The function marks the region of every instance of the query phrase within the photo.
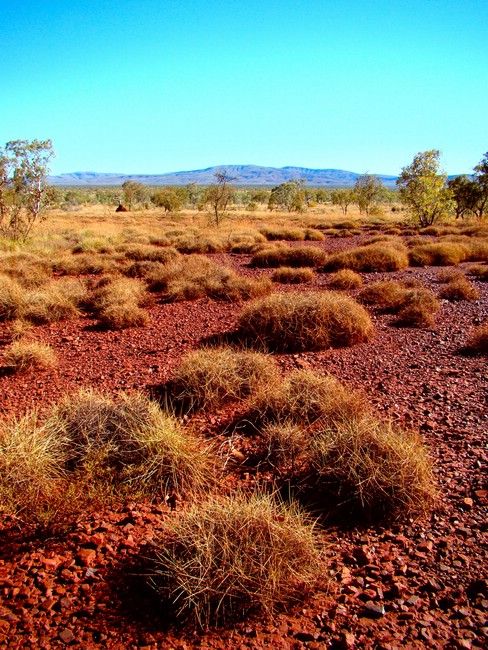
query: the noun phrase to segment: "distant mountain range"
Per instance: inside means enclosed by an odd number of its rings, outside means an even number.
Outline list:
[[[215,182],[215,173],[220,172],[226,172],[232,179],[232,185],[241,186],[275,186],[294,179],[305,179],[308,186],[335,187],[352,187],[361,174],[337,169],[313,169],[289,166],[278,168],[253,165],[222,165],[199,170],[177,172],[151,175],[84,172],[67,173],[56,176],[51,176],[47,179],[52,185],[61,186],[119,186],[128,180],[138,182],[145,185],[172,185],[179,186],[194,183],[201,185],[208,185]],[[386,186],[394,186],[397,177],[386,175],[377,175]]]

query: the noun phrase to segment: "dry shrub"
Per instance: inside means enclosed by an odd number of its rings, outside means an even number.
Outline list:
[[[469,254],[469,260],[472,261],[488,262],[488,239],[475,239],[470,241]]]
[[[302,246],[293,248],[285,246],[279,247],[275,246],[263,248],[255,252],[251,261],[251,266],[262,268],[274,268],[282,266],[295,267],[315,267],[324,263],[327,255],[322,249],[315,246]]]
[[[440,310],[440,305],[438,300],[433,292],[426,288],[406,290],[400,307],[397,312],[396,324],[400,326],[423,327],[433,327],[435,320],[435,314]]]
[[[207,296],[212,298],[233,301],[238,301],[269,294],[272,290],[272,282],[267,278],[254,280],[240,276],[230,268],[217,264],[203,256],[190,256],[169,264],[165,267],[154,272],[148,279],[149,289],[153,291],[164,291],[169,301],[195,300]]]
[[[11,320],[16,318],[23,308],[26,293],[18,281],[6,275],[1,274],[0,277],[0,321],[5,320]]]
[[[315,228],[307,228],[305,231],[305,240],[310,241],[324,241],[326,238],[324,234],[319,230]]]
[[[479,291],[463,276],[456,278],[445,284],[440,288],[439,295],[440,298],[452,301],[473,300],[477,300],[479,297]]]
[[[437,279],[443,283],[447,283],[461,279],[465,279],[464,273],[461,269],[448,267],[448,268],[443,269],[437,273]]]
[[[178,252],[175,248],[169,247],[159,247],[147,245],[133,245],[125,248],[125,257],[129,260],[137,262],[147,261],[154,262],[158,262],[162,264],[166,264],[179,256]]]
[[[149,298],[145,284],[137,279],[117,278],[103,278],[92,297],[92,306],[98,318],[103,325],[115,329],[120,329],[137,326],[144,326],[148,324],[149,316],[141,307],[149,302]]]
[[[94,495],[101,493],[134,497],[137,493],[155,496],[163,496],[171,491],[186,492],[197,491],[210,484],[211,468],[210,458],[202,442],[185,432],[177,420],[160,409],[158,405],[141,394],[121,394],[113,398],[91,390],[81,390],[78,394],[65,397],[52,412],[46,423],[46,430],[68,442],[69,450],[66,467],[88,487],[91,482]]]
[[[428,512],[434,503],[435,495],[432,464],[419,438],[395,428],[388,422],[381,422],[370,415],[355,419],[344,420],[331,426],[326,424],[315,431],[310,449],[312,471],[318,476],[321,488],[333,492],[340,503],[376,518],[382,515],[408,514],[414,512]]]
[[[61,436],[46,429],[40,422],[36,413],[30,413],[20,418],[12,417],[0,421],[0,510],[29,523],[49,523],[59,515],[57,511],[60,495],[65,494],[65,488],[63,469],[66,459],[66,440]]]
[[[404,299],[405,293],[405,286],[400,282],[389,280],[374,282],[365,287],[360,293],[358,299],[362,302],[369,305],[375,305],[386,311],[394,312],[400,308]]]
[[[284,266],[276,269],[272,276],[272,281],[283,284],[299,284],[311,282],[314,277],[314,272],[309,268],[295,268]]]
[[[214,407],[228,400],[242,399],[254,394],[265,386],[274,384],[278,379],[278,371],[275,362],[266,355],[247,351],[237,352],[229,348],[221,348],[213,349],[209,348],[191,352],[183,358],[181,365],[174,373],[174,395],[177,400],[188,402],[191,406]]]
[[[221,240],[214,237],[210,237],[202,235],[188,236],[182,236],[176,238],[173,245],[180,253],[189,254],[205,254],[222,252],[226,247],[225,243]]]
[[[357,272],[388,272],[401,270],[407,268],[409,264],[408,259],[408,255],[405,247],[382,242],[356,248],[333,255],[329,258],[322,269],[322,271],[336,271],[342,269],[350,269]]]
[[[82,280],[71,278],[62,278],[57,280],[53,280],[44,286],[29,293],[19,315],[23,318],[37,324],[61,321],[79,317],[81,313],[80,308],[87,300],[87,289]]]
[[[5,366],[14,371],[19,372],[31,370],[47,370],[53,368],[56,364],[56,357],[53,350],[50,346],[38,342],[21,339],[13,342],[9,348],[4,352],[3,359]]]
[[[239,333],[254,343],[259,344],[272,351],[292,351],[315,350],[333,347],[348,346],[366,341],[373,335],[374,329],[369,315],[364,308],[351,298],[331,292],[312,292],[304,294],[290,293],[283,295],[275,294],[250,304],[242,311],[238,321]]]
[[[488,323],[475,327],[471,332],[468,338],[466,346],[467,350],[475,354],[488,355]]]
[[[351,290],[360,287],[363,283],[361,276],[357,273],[349,269],[342,269],[330,275],[329,282],[329,287],[340,290]]]
[[[469,268],[469,273],[473,275],[479,280],[484,281],[488,281],[488,265],[486,266],[478,265]]]
[[[310,590],[321,571],[321,557],[310,520],[295,506],[276,502],[272,497],[255,494],[248,497],[238,494],[231,497],[219,498],[196,504],[180,516],[168,522],[167,533],[159,542],[151,575],[151,583],[161,596],[175,608],[176,615],[191,619],[202,627],[237,620],[251,612],[272,614],[277,606],[300,600]]]
[[[0,265],[3,274],[7,275],[18,282],[22,287],[29,288],[37,287],[45,283],[51,275],[52,269],[52,264],[49,258],[22,251],[22,252],[9,253],[0,256]]]
[[[275,228],[267,227],[265,228],[261,228],[260,233],[269,241],[304,241],[306,238],[306,231],[302,228]]]
[[[456,265],[468,259],[469,257],[469,246],[463,243],[449,242],[438,242],[418,245],[413,247],[409,252],[410,265],[415,266],[445,266]]]
[[[356,417],[363,413],[369,408],[362,393],[358,391],[352,391],[330,375],[323,375],[310,370],[297,370],[290,373],[282,382],[271,382],[251,401],[251,410],[254,420],[264,423],[285,425],[290,424],[294,425],[307,426],[314,423],[318,420],[324,420],[330,423],[336,422]]]
[[[67,257],[62,257],[54,261],[54,270],[58,273],[70,276],[91,275],[99,275],[105,273],[111,273],[115,271],[117,267],[117,261],[113,256],[107,255],[82,254],[75,256],[71,255]]]

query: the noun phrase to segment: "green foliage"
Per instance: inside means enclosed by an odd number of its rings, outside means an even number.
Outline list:
[[[331,193],[331,198],[332,204],[340,207],[344,215],[347,215],[349,205],[354,202],[355,198],[355,193],[353,189],[341,188],[336,188]]]
[[[234,189],[230,184],[234,179],[229,176],[226,171],[215,173],[216,182],[210,185],[205,191],[203,197],[204,203],[208,206],[215,225],[219,226],[222,220],[226,215],[227,208],[233,197]]]
[[[46,181],[49,163],[54,155],[51,140],[41,141],[36,139],[30,142],[26,140],[9,141],[4,149],[0,149],[0,234],[8,238],[18,241],[25,241],[34,225],[41,215],[47,204],[48,195]]]
[[[127,204],[129,211],[132,210],[133,205],[137,203],[144,203],[147,197],[147,188],[140,183],[133,181],[128,180],[122,184],[123,194],[123,199],[125,204]]]
[[[439,161],[440,153],[437,149],[424,152],[420,152],[415,156],[411,165],[404,167],[397,181],[401,200],[408,208],[421,227],[429,226],[448,213],[451,205],[449,189],[446,185],[447,175],[439,169]]]
[[[361,213],[365,213],[368,217],[383,197],[383,191],[384,189],[381,181],[376,175],[368,174],[360,175],[355,184],[354,193],[355,191],[355,200],[357,203]]]
[[[181,188],[175,188],[169,187],[165,188],[159,189],[152,193],[151,197],[151,201],[155,206],[163,208],[167,212],[175,212],[181,209],[185,199],[185,190],[181,191]]]
[[[289,212],[303,212],[305,208],[305,201],[306,197],[304,189],[304,185],[305,181],[301,180],[292,180],[281,184],[273,188],[269,197],[268,206],[270,210],[277,209],[287,210]]]

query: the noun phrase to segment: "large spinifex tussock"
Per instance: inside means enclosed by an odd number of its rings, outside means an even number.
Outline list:
[[[297,268],[300,267],[315,267],[323,264],[327,256],[324,250],[316,246],[286,247],[288,246],[271,246],[264,247],[254,253],[250,264],[255,267],[266,268],[276,268],[281,266]]]
[[[167,535],[157,544],[151,575],[151,582],[165,602],[169,602],[180,617],[189,617],[202,627],[238,619],[250,612],[272,613],[279,604],[288,604],[303,597],[311,587],[321,571],[320,556],[311,522],[296,506],[279,503],[270,496],[255,494],[248,497],[238,494],[230,497],[201,502],[168,523]]]
[[[111,484],[114,493],[140,492],[156,496],[172,490],[182,491],[197,490],[209,483],[210,471],[210,462],[203,443],[185,431],[175,418],[161,410],[158,405],[141,394],[121,394],[113,398],[91,390],[82,390],[78,394],[64,398],[53,411],[46,424],[49,431],[58,433],[64,439],[69,441],[70,454],[67,465],[71,471],[92,475],[95,484],[99,481]]]
[[[326,262],[321,270],[324,271],[336,271],[342,269],[349,269],[358,272],[388,272],[401,270],[408,267],[409,261],[406,247],[402,245],[381,242],[353,249],[332,255]]]
[[[319,478],[320,487],[335,494],[338,502],[355,510],[366,512],[375,518],[384,514],[393,515],[427,511],[434,503],[435,493],[431,461],[418,438],[372,416],[344,420],[331,426],[326,423],[315,431],[310,447],[311,466]]]
[[[208,348],[191,352],[184,357],[181,364],[174,373],[173,394],[176,400],[189,403],[190,408],[196,406],[212,407],[228,400],[246,398],[267,386],[275,384],[278,380],[279,373],[274,360],[264,354],[247,351],[236,351],[230,348]]]
[[[239,330],[242,336],[273,351],[289,351],[312,350],[353,345],[366,341],[372,336],[374,329],[370,318],[366,310],[351,298],[331,292],[312,292],[308,293],[288,293],[284,295],[276,294],[250,304],[242,311],[238,321]]]
[[[93,308],[101,323],[107,327],[114,329],[120,329],[137,326],[144,326],[148,324],[149,318],[147,313],[142,307],[150,301],[145,284],[140,280],[134,278],[114,277],[102,278],[99,285],[94,292],[92,299]]]

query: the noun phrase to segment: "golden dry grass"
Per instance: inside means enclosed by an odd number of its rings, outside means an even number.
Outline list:
[[[467,340],[466,347],[472,353],[484,355],[488,355],[488,323],[485,323],[474,328],[470,333]]]
[[[3,357],[3,362],[6,367],[13,371],[18,372],[33,370],[48,370],[54,367],[57,362],[56,356],[54,350],[48,345],[39,342],[22,339],[14,341],[5,351]]]
[[[141,307],[149,303],[150,298],[144,283],[137,279],[114,277],[109,276],[103,279],[93,293],[91,300],[93,309],[101,324],[112,329],[120,329],[147,325],[149,321],[148,313]]]
[[[330,292],[312,292],[308,293],[288,293],[284,295],[275,294],[263,299],[250,303],[241,313],[238,320],[239,333],[254,344],[261,345],[269,350],[286,352],[305,350],[312,350],[353,345],[367,341],[374,333],[372,322],[366,310],[349,297]]]
[[[251,262],[251,266],[262,268],[276,268],[281,266],[288,267],[315,267],[319,266],[325,262],[327,255],[324,250],[316,246],[303,246],[299,247],[277,246],[264,247],[254,253]]]
[[[238,620],[250,613],[272,614],[278,606],[301,600],[311,588],[321,571],[321,556],[311,523],[297,506],[277,502],[272,497],[256,494],[246,497],[240,493],[231,497],[217,498],[194,505],[180,516],[168,522],[167,532],[157,545],[151,573],[151,583],[166,603],[173,607],[177,616],[191,619],[202,627]]]
[[[314,273],[312,269],[308,268],[296,268],[283,266],[275,270],[271,278],[273,282],[284,284],[301,284],[311,282],[314,277]]]
[[[330,288],[341,290],[349,290],[358,288],[363,285],[363,280],[359,274],[349,269],[342,269],[330,275],[328,284]]]
[[[349,269],[358,272],[388,272],[401,270],[407,268],[409,264],[408,255],[405,247],[381,242],[349,250],[330,256],[321,270],[325,272],[336,271],[342,269]]]
[[[479,291],[463,276],[461,277],[455,278],[441,286],[439,293],[440,298],[452,301],[473,300],[477,300],[479,297]]]

